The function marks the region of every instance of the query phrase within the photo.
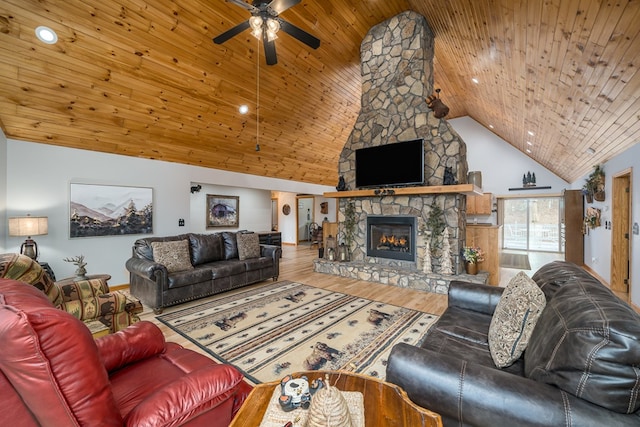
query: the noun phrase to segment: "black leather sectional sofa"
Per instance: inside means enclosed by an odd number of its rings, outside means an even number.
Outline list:
[[[564,261],[557,261],[544,266],[531,277],[542,290],[547,302],[535,326],[523,355],[511,366],[501,369],[495,367],[488,345],[488,333],[493,313],[505,288],[459,282],[451,282],[448,308],[429,332],[421,348],[401,343],[393,348],[387,367],[386,380],[401,386],[414,402],[442,415],[444,426],[640,426],[640,315],[582,268]]]
[[[158,314],[166,307],[223,292],[271,278],[277,280],[279,273],[279,264],[282,252],[280,246],[260,245],[260,256],[246,259],[239,259],[236,232],[221,232],[223,233],[201,234],[191,233],[167,237],[149,237],[136,240],[133,247],[131,258],[126,261],[126,267],[130,274],[130,292],[146,305],[150,306]],[[152,243],[187,240],[189,244],[190,261],[193,268],[183,271],[169,272],[165,266],[154,261]]]

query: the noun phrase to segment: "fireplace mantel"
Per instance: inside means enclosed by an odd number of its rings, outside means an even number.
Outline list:
[[[460,184],[456,185],[428,186],[412,187],[390,188],[370,189],[330,192],[326,192],[322,195],[327,198],[344,198],[365,197],[411,195],[430,194],[438,194],[459,193],[469,195],[482,195],[483,192],[481,188],[473,184]]]

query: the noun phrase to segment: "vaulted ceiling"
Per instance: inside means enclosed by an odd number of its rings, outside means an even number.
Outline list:
[[[248,11],[225,0],[0,0],[0,125],[8,138],[182,163],[319,184],[336,185],[338,157],[359,112],[361,89],[359,51],[361,40],[371,27],[409,8],[423,15],[435,34],[434,82],[450,112],[447,119],[468,115],[517,148],[570,183],[640,140],[640,1],[548,0],[306,0],[282,13],[281,17],[322,40],[316,51],[282,32],[276,42],[278,65],[266,66],[262,47],[248,30],[219,46],[211,39],[250,17]],[[60,41],[53,45],[42,44],[33,31],[42,24],[56,30]],[[250,112],[242,116],[237,107],[248,104]]]

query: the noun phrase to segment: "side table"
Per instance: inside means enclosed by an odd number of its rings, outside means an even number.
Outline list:
[[[396,385],[379,380],[373,377],[344,371],[307,371],[293,374],[295,378],[305,374],[310,382],[317,378],[325,379],[325,373],[329,378],[329,384],[336,387],[342,391],[358,391],[362,393],[364,398],[365,420],[365,427],[442,427],[442,421],[440,415],[414,404],[403,389]],[[232,421],[229,427],[256,427],[260,425],[275,388],[279,386],[279,381],[256,385],[251,392]]]

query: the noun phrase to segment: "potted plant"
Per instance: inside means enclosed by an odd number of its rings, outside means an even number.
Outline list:
[[[478,268],[477,264],[484,261],[484,255],[482,250],[478,247],[464,247],[462,251],[462,256],[465,262],[466,270],[468,274],[477,274],[477,270]]]
[[[592,203],[594,199],[597,201],[605,201],[605,176],[604,169],[599,165],[595,165],[594,169],[590,175],[586,179],[582,191],[586,198],[587,203]]]

